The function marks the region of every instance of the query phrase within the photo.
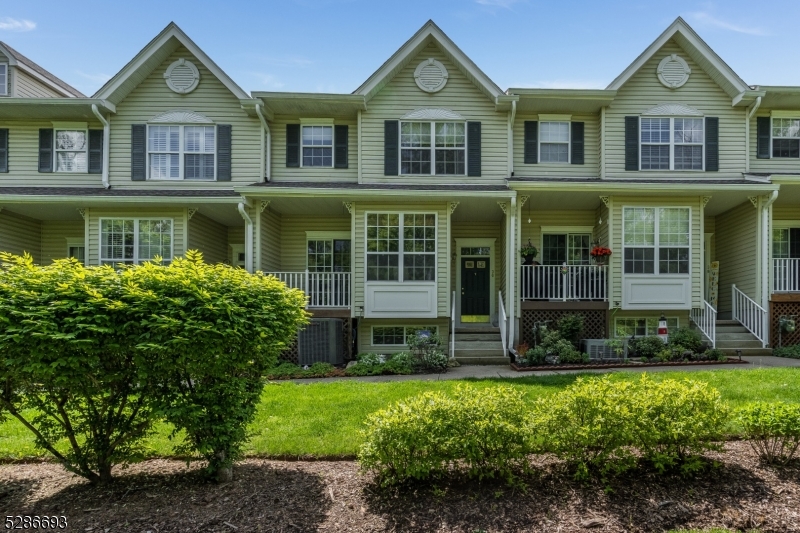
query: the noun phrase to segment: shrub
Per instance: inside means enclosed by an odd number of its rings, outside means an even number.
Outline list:
[[[534,348],[529,349],[525,354],[525,359],[527,364],[535,366],[538,365],[542,365],[546,363],[547,350],[541,345],[539,345]]]
[[[266,375],[268,379],[288,379],[298,377],[302,371],[301,367],[288,361],[284,361],[277,366],[271,368],[266,371]]]
[[[584,330],[584,316],[579,314],[568,314],[563,316],[562,316],[558,323],[557,329],[563,339],[565,339],[575,345],[577,344],[580,333]]]
[[[700,353],[703,349],[703,344],[701,336],[697,331],[687,327],[680,327],[669,333],[668,340],[668,345],[671,347],[679,347],[685,350],[690,350],[694,353]]]
[[[765,462],[776,464],[784,464],[790,461],[800,446],[800,405],[781,402],[762,402],[749,405],[739,410],[738,419],[743,431],[743,435],[750,443],[754,449]]]
[[[708,360],[713,361],[727,361],[727,355],[721,349],[711,348],[702,353]]]
[[[664,350],[665,345],[659,336],[647,336],[629,340],[629,350],[633,351],[637,357],[649,359],[657,357],[660,352]]]
[[[400,352],[391,356],[385,363],[385,369],[389,372],[395,374],[413,374],[413,356],[408,352]]]
[[[515,471],[526,468],[526,457],[529,452],[528,440],[524,426],[526,411],[522,393],[510,387],[495,387],[480,389],[471,386],[459,385],[452,396],[439,392],[428,392],[396,403],[386,409],[371,414],[362,433],[364,440],[358,454],[362,469],[378,474],[382,486],[414,480],[426,480],[449,472],[460,473],[476,479],[499,477],[508,481],[513,480]]]
[[[408,336],[407,342],[416,360],[415,365],[425,371],[440,372],[446,372],[449,365],[449,357],[442,350],[440,337],[435,334],[428,334],[424,335],[417,333]]]
[[[773,349],[773,355],[780,357],[800,359],[800,344],[796,344],[798,345],[786,346]]]

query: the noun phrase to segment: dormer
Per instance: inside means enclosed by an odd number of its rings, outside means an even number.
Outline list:
[[[77,98],[86,97],[82,93],[4,43],[0,41],[0,97],[23,98]]]

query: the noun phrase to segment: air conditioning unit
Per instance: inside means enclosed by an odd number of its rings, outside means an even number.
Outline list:
[[[298,338],[298,356],[300,365],[310,365],[316,362],[326,362],[332,364],[342,364],[344,359],[343,319],[320,318],[311,320],[307,327],[300,332]]]
[[[588,354],[591,360],[596,361],[619,360],[626,356],[627,358],[628,344],[627,339],[622,340],[623,346],[623,352],[621,356],[618,356],[615,352],[612,346],[608,346],[605,339],[583,339],[582,342],[583,352]]]

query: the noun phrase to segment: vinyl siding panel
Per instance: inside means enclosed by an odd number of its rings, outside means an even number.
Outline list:
[[[800,173],[800,159],[794,158],[781,158],[757,159],[757,117],[770,117],[770,110],[766,110],[761,108],[751,120],[749,127],[749,146],[750,172],[765,172],[778,173],[782,172],[791,173]],[[798,111],[796,116],[800,117],[800,111]],[[773,149],[770,145],[770,155]]]
[[[281,244],[282,218],[280,214],[268,210],[261,213],[260,217],[261,245],[261,265],[260,269],[266,272],[277,272],[281,271]]]
[[[716,217],[709,216],[705,216],[704,221],[704,233],[708,234],[711,233],[712,235],[710,242],[710,249],[706,251],[709,255],[708,262],[716,261]]]
[[[507,282],[506,271],[507,273],[507,242],[506,227],[507,223],[506,219],[506,215],[504,215],[499,224],[499,230],[497,248],[499,256],[498,260],[497,277],[497,282],[496,289],[502,291],[504,299],[508,299]],[[510,301],[514,301],[513,297]]]
[[[408,348],[403,346],[377,346],[372,344],[372,326],[414,327],[425,326],[437,326],[439,336],[442,341],[442,347],[446,353],[449,349],[448,347],[449,331],[449,321],[446,319],[414,319],[410,320],[394,319],[361,319],[358,323],[358,353],[367,353],[392,354],[408,350]]]
[[[0,251],[9,252],[18,255],[22,255],[27,252],[31,255],[36,264],[41,264],[42,260],[41,250],[42,248],[42,232],[41,223],[37,220],[4,210],[0,212]]]
[[[599,176],[600,160],[600,115],[573,115],[571,121],[576,122],[584,122],[584,165],[575,165],[567,163],[550,163],[524,164],[525,121],[539,121],[537,114],[529,114],[517,114],[513,129],[513,139],[514,171],[516,177],[595,177]]]
[[[335,118],[335,125],[348,125],[348,168],[344,169],[338,168],[316,168],[312,167],[286,168],[286,123],[299,123],[299,119],[295,117],[278,116],[270,125],[272,144],[271,180],[276,182],[287,181],[318,182],[356,182],[358,174],[358,129],[356,120],[347,118]],[[301,162],[302,160],[302,144],[301,146]]]
[[[351,217],[312,217],[293,215],[283,215],[281,221],[280,247],[281,251],[281,270],[288,272],[304,272],[307,267],[307,240],[306,231],[312,231],[316,232],[327,231],[342,233],[351,233]]]
[[[493,184],[502,183],[508,174],[508,113],[496,112],[494,103],[463,75],[436,45],[432,43],[411,60],[367,105],[367,111],[362,113],[362,174],[364,182],[421,183]],[[447,108],[460,114],[468,121],[481,121],[482,177],[450,176],[433,177],[429,176],[384,176],[384,120],[398,120],[407,113],[422,108]],[[432,94],[424,92],[418,88],[414,80],[414,71],[420,62],[431,57],[445,65],[449,75],[448,82],[442,90]]]
[[[596,222],[595,211],[584,210],[580,211],[562,210],[564,211],[534,211],[530,214],[531,224],[526,223],[528,215],[523,211],[520,221],[522,233],[520,248],[530,240],[533,245],[540,251],[535,260],[541,261],[542,255],[542,226],[581,226],[594,227]],[[519,253],[515,253],[515,257],[519,257]]]
[[[617,96],[606,112],[606,170],[608,178],[643,178],[666,177],[699,179],[705,177],[714,179],[727,178],[740,178],[745,165],[744,141],[745,129],[745,109],[731,107],[731,98],[671,39],[618,91]],[[624,117],[638,115],[661,103],[680,103],[697,109],[707,116],[719,117],[719,172],[681,171],[624,171],[625,146],[624,141]],[[656,73],[659,62],[665,57],[674,53],[686,60],[692,72],[686,84],[677,90],[668,89],[661,84]]]
[[[773,204],[772,209],[772,216],[773,220],[800,220],[800,206],[790,206],[782,205],[778,206]]]
[[[15,91],[15,97],[22,97],[38,98],[59,97],[64,95],[54,90],[33,77],[22,71],[14,67]]]
[[[736,284],[739,289],[752,298],[756,297],[757,240],[758,210],[748,201],[716,217],[716,257],[720,264],[718,313],[731,313],[731,285]]]
[[[76,242],[85,240],[85,224],[83,220],[53,221],[41,221],[41,243],[42,254],[41,258],[42,264],[48,264],[57,259],[62,259],[68,257],[68,240]]]
[[[227,227],[205,216],[197,211],[188,222],[188,250],[198,250],[203,253],[203,258],[206,263],[230,263],[230,257],[227,246]]]
[[[131,124],[146,123],[158,114],[177,109],[194,111],[205,115],[215,123],[232,125],[232,183],[250,183],[261,181],[261,160],[263,156],[262,129],[257,118],[247,116],[236,97],[197,60],[183,46],[174,52],[117,106],[117,113],[111,117],[111,132],[110,183],[115,187],[158,188],[204,188],[215,187],[230,188],[231,182],[183,181],[168,181],[160,180],[131,182]],[[175,93],[167,87],[163,75],[170,64],[181,57],[192,61],[199,70],[200,82],[195,90],[185,96]]]

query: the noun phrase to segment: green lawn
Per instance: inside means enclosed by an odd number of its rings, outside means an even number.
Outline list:
[[[463,381],[413,381],[378,383],[347,381],[298,384],[286,382],[268,384],[265,388],[247,449],[248,454],[266,456],[347,456],[355,454],[360,441],[358,431],[365,416],[395,401],[429,390],[449,391]],[[662,372],[649,374],[656,380],[669,378],[702,380],[719,389],[725,399],[735,406],[756,400],[800,402],[800,369],[788,368],[753,370],[722,370],[698,372]],[[576,375],[565,375],[470,381],[476,386],[485,387],[503,383],[519,388],[532,400],[538,397],[553,394],[575,380]],[[30,433],[14,419],[0,425],[0,458],[5,460],[47,455],[34,448]],[[173,444],[168,438],[169,429],[164,423],[146,443],[153,455],[168,456],[172,454]],[[613,380],[636,380],[640,373],[611,373]]]

